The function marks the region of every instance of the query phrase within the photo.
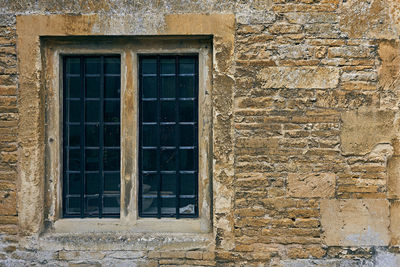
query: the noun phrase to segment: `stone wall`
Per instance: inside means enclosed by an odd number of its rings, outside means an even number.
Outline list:
[[[0,233],[0,265],[11,266],[37,265],[60,266],[265,266],[400,266],[400,134],[399,127],[400,81],[400,4],[395,0],[281,0],[217,1],[209,0],[187,1],[145,0],[131,1],[81,0],[61,1],[57,0],[23,1],[3,0],[0,4]],[[109,29],[118,22],[132,35],[144,35],[170,31],[167,15],[188,13],[205,14],[235,14],[234,43],[234,61],[214,66],[214,80],[225,87],[213,88],[215,94],[232,94],[232,99],[225,98],[212,102],[215,109],[214,124],[222,127],[214,129],[214,165],[213,178],[221,191],[214,192],[213,229],[211,234],[107,233],[22,235],[18,230],[17,185],[21,180],[16,167],[30,162],[17,162],[18,104],[18,74],[16,47],[16,16],[34,14],[68,14],[96,14],[101,21],[96,31],[109,36]],[[214,53],[214,60],[228,57],[220,39],[213,38],[220,46]],[[222,82],[218,72],[228,68],[227,78]],[[228,106],[233,106],[233,110],[222,110]]]

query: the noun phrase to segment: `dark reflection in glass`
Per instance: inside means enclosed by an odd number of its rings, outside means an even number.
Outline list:
[[[74,171],[79,171],[80,169],[81,162],[80,157],[80,149],[70,149],[69,152],[69,170]]]
[[[143,122],[153,122],[157,121],[157,102],[153,101],[143,101],[142,104],[142,114]]]
[[[173,58],[163,58],[165,59],[160,59],[161,67],[161,74],[175,74],[175,59]]]
[[[68,77],[66,83],[67,81],[67,87],[69,90],[69,95],[66,97],[75,98],[80,98],[81,96],[81,78],[79,77]]]
[[[97,122],[99,121],[100,105],[99,101],[86,101],[86,117],[85,121],[88,122]]]
[[[103,199],[104,206],[103,207],[103,213],[108,214],[115,214],[119,213],[120,209],[120,195],[116,195],[108,196],[110,195],[105,195]]]
[[[81,116],[81,101],[71,101],[73,100],[69,101],[69,122],[80,122]]]
[[[101,175],[100,177],[99,173],[88,173],[86,174],[85,189],[85,194],[91,195],[92,194],[99,194],[100,192],[100,183]]]
[[[142,194],[151,195],[157,196],[158,184],[159,183],[158,178],[159,175],[155,174],[143,174],[142,189]]]
[[[143,88],[143,98],[153,98],[157,97],[157,81],[156,77],[144,77],[142,78]]]
[[[142,59],[142,73],[145,74],[156,74],[157,72],[157,68],[156,59],[154,58],[149,58],[147,59]]]
[[[174,146],[175,144],[175,125],[161,125],[160,128],[160,138],[161,136],[160,145],[163,146]]]
[[[195,140],[194,135],[194,126],[192,125],[179,125],[180,132],[179,134],[180,140],[179,138],[180,146],[193,146],[196,142],[197,144],[197,140]]]
[[[104,62],[105,60],[105,74],[120,74],[121,70],[120,63],[120,58],[118,57],[105,57]]]
[[[182,74],[194,74],[195,72],[195,59],[193,58],[181,58],[179,62],[179,73]]]
[[[97,215],[99,211],[99,198],[98,196],[94,197],[88,197],[90,196],[86,197],[85,196],[86,201],[85,205],[86,207],[86,211],[85,213],[90,216],[91,215]]]
[[[180,153],[179,159],[180,165],[180,169],[183,170],[193,170],[194,168],[194,151],[191,149],[181,149],[179,155]]]
[[[179,97],[184,98],[189,98],[194,97],[194,76],[180,76],[179,79]]]
[[[120,174],[119,172],[117,173],[105,173],[104,176],[104,192],[119,192],[120,188]]]
[[[85,141],[85,145],[89,147],[94,147],[99,146],[99,126],[97,125],[86,125]]]
[[[86,162],[85,166],[87,171],[95,171],[99,170],[99,150],[97,149],[86,149],[85,152],[85,158]]]
[[[162,101],[161,104],[161,121],[164,122],[175,122],[175,111],[176,106],[175,101]]]
[[[120,150],[118,149],[104,149],[104,170],[109,171],[119,171],[120,169]]]
[[[182,122],[189,122],[193,121],[194,117],[193,106],[193,101],[180,101],[179,104],[179,120]]]
[[[101,78],[99,77],[86,77],[86,97],[89,98],[99,98],[100,96],[100,86]]]
[[[79,173],[70,173],[69,176],[69,194],[80,194],[81,192],[81,174]]]
[[[171,196],[176,194],[176,174],[161,174],[162,177],[161,182],[162,180],[161,189],[161,195],[164,196]]]
[[[79,125],[69,125],[69,146],[80,146],[81,130],[81,126]]]
[[[156,146],[158,142],[158,139],[159,137],[157,133],[157,125],[143,125],[143,133],[142,138],[143,146]],[[162,132],[161,135],[162,137]]]
[[[104,146],[114,146],[112,147],[120,146],[120,126],[118,125],[105,125],[104,128]]]
[[[176,95],[176,80],[175,76],[167,76],[165,77],[161,77],[161,86],[160,97],[165,98],[174,98]]]
[[[142,195],[142,214],[147,215],[156,215],[157,213],[157,198],[151,195]]]
[[[120,101],[113,101],[109,100],[111,101],[104,101],[104,121],[107,122],[119,122],[120,120]]]
[[[152,149],[145,149],[147,150],[142,150],[142,169],[145,170],[156,170],[157,168],[157,151]]]
[[[101,61],[100,57],[88,57],[90,58],[85,58],[85,70],[86,74],[100,74],[101,66]]]
[[[197,179],[197,175],[195,174],[181,174],[180,177],[180,195],[195,195],[195,184],[196,186],[195,180]]]
[[[161,213],[167,217],[172,217],[176,215],[176,199],[174,198],[162,198],[161,207]]]
[[[70,57],[66,59],[66,72],[69,74],[80,74],[80,58],[78,57]]]
[[[119,98],[120,96],[120,76],[106,76],[105,78],[104,97],[109,98]]]
[[[176,167],[176,151],[172,149],[166,149],[160,151],[161,158],[160,161],[160,169],[166,171],[170,170],[174,170]]]
[[[81,208],[80,209],[81,203],[80,197],[68,197],[67,206],[67,212],[70,213],[76,213],[80,212]]]
[[[184,215],[193,214],[195,213],[196,205],[196,200],[193,198],[181,198],[180,201],[180,205],[179,210],[180,214]]]

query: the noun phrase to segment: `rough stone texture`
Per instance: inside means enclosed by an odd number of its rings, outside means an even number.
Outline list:
[[[11,266],[43,265],[52,266],[299,266],[399,266],[398,214],[400,193],[399,68],[400,3],[396,0],[273,0],[225,1],[203,0],[194,1],[54,0],[2,0],[0,4],[0,233],[0,265]],[[155,35],[170,34],[213,35],[213,90],[208,92],[212,97],[213,117],[212,154],[213,230],[207,237],[145,233],[50,234],[35,235],[44,229],[44,208],[45,172],[43,146],[46,107],[45,88],[41,82],[41,41],[31,33],[49,27],[53,30],[47,35]],[[33,57],[25,67],[18,64],[25,53],[17,54],[17,46]],[[23,28],[18,28],[18,15],[27,15],[33,20]],[[21,35],[17,36],[17,31],[26,33],[25,46],[20,46]],[[30,201],[14,201],[24,195],[29,196]],[[61,15],[62,19],[51,20],[55,14]],[[227,21],[219,20],[218,16],[230,17]]]
[[[292,197],[297,197],[312,198],[317,197],[326,198],[330,198],[334,196],[335,192],[335,185],[336,179],[334,173],[324,173],[316,174],[308,173],[304,174],[298,173],[288,173],[288,195]]]
[[[390,235],[388,227],[390,223],[389,218],[389,202],[386,200],[380,200],[366,199],[360,200],[351,199],[347,200],[321,200],[321,222],[324,233],[324,240],[328,246],[388,246]]]

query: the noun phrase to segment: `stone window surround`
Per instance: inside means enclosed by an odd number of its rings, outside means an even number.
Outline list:
[[[90,38],[46,37],[42,38],[45,85],[46,111],[46,124],[45,128],[46,144],[45,150],[46,172],[45,196],[47,200],[45,208],[45,222],[50,231],[58,232],[113,231],[155,231],[161,229],[167,232],[210,232],[210,168],[211,112],[210,96],[211,88],[210,70],[212,65],[210,37],[204,36],[187,38],[171,37],[110,37]],[[142,54],[199,54],[199,60],[199,197],[199,218],[183,218],[178,220],[171,218],[138,218],[138,170],[137,166],[138,148],[138,57]],[[62,55],[84,55],[97,54],[116,54],[121,55],[121,203],[120,219],[75,218],[67,219],[62,218],[62,128],[62,72]]]
[[[45,127],[46,102],[42,66],[44,62],[42,42],[44,36],[113,36],[134,36],[136,32],[129,28],[120,27],[122,21],[129,21],[129,17],[119,17],[105,22],[97,15],[37,15],[31,14],[17,16],[17,49],[18,55],[19,89],[18,101],[20,106],[18,168],[18,215],[20,234],[25,235],[40,234],[44,229],[46,212],[44,207],[49,205],[49,199],[45,193],[46,184],[45,175],[48,168],[45,158],[45,146],[46,142]],[[212,72],[213,80],[211,96],[212,108],[212,137],[210,147],[214,152],[212,156],[213,162],[210,173],[213,196],[211,215],[214,233],[221,229],[220,235],[224,240],[222,246],[227,247],[233,246],[233,218],[231,214],[233,203],[232,179],[233,175],[233,120],[232,116],[233,108],[233,74],[235,17],[231,14],[171,14],[164,17],[165,24],[156,29],[150,29],[139,35],[164,36],[179,36],[207,35],[213,37],[212,48]],[[161,227],[160,231],[169,230]]]

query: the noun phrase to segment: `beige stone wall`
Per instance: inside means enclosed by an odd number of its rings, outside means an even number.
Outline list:
[[[141,1],[72,0],[14,1],[0,1],[0,233],[0,265],[21,266],[28,264],[66,266],[93,265],[140,266],[177,265],[200,266],[400,266],[400,133],[399,129],[400,81],[400,3],[395,0],[320,0],[172,1],[161,0]],[[183,233],[83,233],[57,234],[46,232],[44,204],[44,191],[46,180],[43,152],[45,143],[44,128],[44,115],[46,111],[45,91],[41,83],[41,35],[194,35],[198,34],[213,35],[212,142],[212,230],[209,234]],[[32,23],[16,24],[19,18],[32,18]],[[32,57],[34,64],[24,64],[25,56]],[[41,14],[43,19],[36,20],[33,14]],[[31,195],[31,203],[25,201]],[[67,13],[77,16],[62,16]]]

